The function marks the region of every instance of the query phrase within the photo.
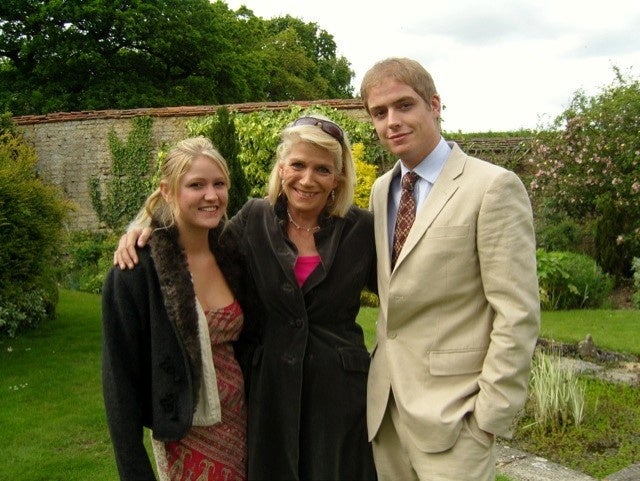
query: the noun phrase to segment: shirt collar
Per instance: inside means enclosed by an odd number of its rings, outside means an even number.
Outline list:
[[[447,143],[441,135],[439,144],[412,170],[422,178],[428,181],[429,183],[434,184],[444,165],[451,152],[451,148]],[[409,171],[401,161],[401,177]]]

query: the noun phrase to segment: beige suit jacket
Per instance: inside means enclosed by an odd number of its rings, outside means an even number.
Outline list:
[[[425,452],[439,452],[450,448],[456,441],[466,413],[473,412],[481,430],[506,437],[512,436],[512,420],[525,402],[532,356],[539,330],[540,316],[533,223],[530,202],[523,184],[515,174],[502,168],[466,155],[455,143],[453,149],[432,189],[420,210],[393,271],[391,271],[387,229],[388,194],[392,178],[400,172],[399,163],[375,182],[370,207],[374,211],[380,305],[376,336],[368,382],[367,417],[370,440],[375,437],[386,409],[391,388],[403,423],[418,447]]]

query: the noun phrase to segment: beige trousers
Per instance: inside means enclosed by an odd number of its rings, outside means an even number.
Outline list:
[[[419,450],[412,441],[399,419],[398,411],[392,393],[379,431],[373,441],[373,453],[379,481],[495,481],[495,460],[496,454],[495,441],[490,439],[478,426],[474,416],[470,414],[466,417],[459,437],[454,446],[444,452],[430,453]]]

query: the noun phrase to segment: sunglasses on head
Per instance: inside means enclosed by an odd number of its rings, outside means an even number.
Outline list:
[[[336,124],[330,121],[307,116],[299,118],[294,122],[292,126],[310,125],[320,127],[323,131],[331,136],[339,142],[343,143],[344,138],[344,134],[342,129]]]

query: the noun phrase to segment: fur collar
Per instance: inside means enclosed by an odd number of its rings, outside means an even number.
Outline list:
[[[201,345],[199,340],[198,323],[195,294],[185,255],[178,242],[178,231],[176,227],[162,228],[154,221],[151,226],[154,230],[149,242],[152,257],[158,276],[165,307],[168,317],[178,333],[188,357],[191,371],[194,399],[197,399],[202,377]],[[221,242],[221,234],[224,228],[222,223],[217,228],[210,231],[209,238],[210,247],[235,296],[239,297],[240,264],[237,258],[237,248],[230,242]]]

